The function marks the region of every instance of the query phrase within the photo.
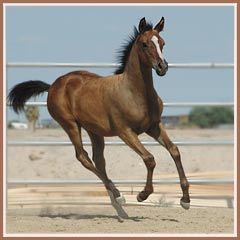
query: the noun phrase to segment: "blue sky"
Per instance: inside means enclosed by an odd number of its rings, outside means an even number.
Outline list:
[[[165,29],[161,35],[166,43],[164,54],[169,63],[196,63],[209,62],[234,63],[234,6],[118,6],[15,6],[7,5],[6,10],[6,62],[96,62],[101,63],[106,62],[115,63],[118,49],[133,31],[133,26],[138,24],[139,20],[143,17],[155,24],[164,16],[165,20]],[[165,77],[159,77],[154,74],[154,84],[158,93],[162,98],[164,102],[209,102],[224,101],[228,102],[234,100],[234,69],[170,69]],[[7,73],[7,90],[19,82],[38,79],[51,83],[59,76],[75,69],[71,68],[8,68]],[[87,69],[102,75],[110,75],[115,69]],[[185,113],[189,109],[165,109],[163,114]],[[19,119],[12,111],[8,110],[8,119]],[[49,118],[46,109],[41,109],[41,118]],[[46,93],[36,100],[46,100]],[[20,119],[25,120],[22,115]]]

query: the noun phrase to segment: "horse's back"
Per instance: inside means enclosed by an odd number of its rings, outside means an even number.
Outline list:
[[[75,71],[71,72],[65,75],[66,76],[76,75],[80,77],[81,79],[81,77],[85,79],[94,78],[99,78],[103,77],[99,75],[88,71]]]

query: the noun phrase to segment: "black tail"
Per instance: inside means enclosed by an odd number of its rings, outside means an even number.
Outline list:
[[[50,85],[41,81],[28,81],[18,84],[12,88],[8,96],[8,100],[10,105],[12,106],[14,111],[17,113],[18,113],[23,110],[25,102],[30,98],[33,96],[36,96],[45,91],[49,91],[48,90],[50,87]]]

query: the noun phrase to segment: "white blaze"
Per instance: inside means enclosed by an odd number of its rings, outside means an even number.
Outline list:
[[[153,36],[151,40],[152,40],[156,47],[158,54],[162,61],[164,61],[165,58],[164,57],[162,53],[158,42],[158,38],[155,36]]]

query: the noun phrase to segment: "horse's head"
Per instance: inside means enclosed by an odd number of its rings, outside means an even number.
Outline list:
[[[138,50],[141,61],[142,62],[146,65],[150,66],[150,67],[155,69],[156,73],[160,76],[164,76],[166,73],[168,69],[168,64],[162,53],[165,42],[164,41],[159,35],[159,33],[163,30],[164,26],[164,19],[162,16],[162,18],[157,25],[156,25],[153,30],[152,26],[147,23],[146,22],[145,17],[140,20],[138,28],[139,32],[139,36],[137,39],[136,43],[138,46]]]

